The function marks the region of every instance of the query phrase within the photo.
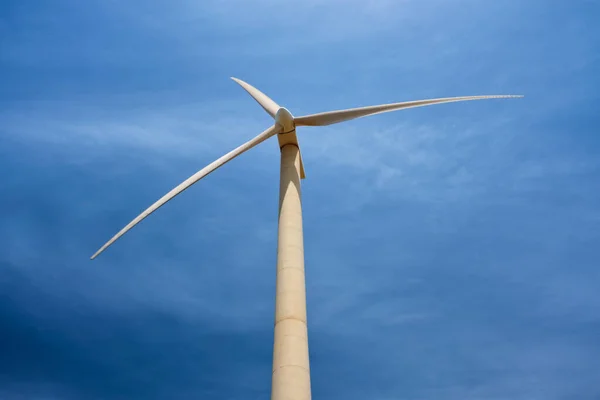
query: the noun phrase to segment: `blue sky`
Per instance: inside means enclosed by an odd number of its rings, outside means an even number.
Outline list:
[[[456,103],[385,114],[328,127],[298,129],[307,174],[303,194],[312,387],[314,399],[458,399],[512,400],[597,399],[600,395],[600,159],[599,155],[600,5],[593,1],[514,0],[276,1],[14,1],[0,4],[0,180],[0,398],[5,399],[264,399],[270,390],[279,157],[275,138],[219,169],[135,228],[92,263],[88,257],[133,217],[189,175],[272,124],[269,117],[229,76],[250,82],[297,115],[349,107],[435,97],[486,94],[525,94],[525,99]]]

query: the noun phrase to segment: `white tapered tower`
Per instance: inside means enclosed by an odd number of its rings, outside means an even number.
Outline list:
[[[285,144],[281,149],[280,192],[279,211],[275,313],[272,383],[272,400],[307,400],[311,398],[307,322],[304,260],[300,173],[300,151],[296,144]]]

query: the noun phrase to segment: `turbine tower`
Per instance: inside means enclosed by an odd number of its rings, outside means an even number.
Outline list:
[[[202,178],[236,157],[275,135],[278,139],[281,152],[277,261],[276,278],[275,319],[271,400],[309,400],[311,396],[307,325],[305,279],[300,180],[305,178],[304,167],[296,133],[296,126],[323,126],[342,122],[361,117],[408,108],[460,101],[522,97],[513,95],[472,96],[433,99],[396,103],[326,112],[299,117],[295,117],[285,108],[281,107],[266,95],[246,82],[232,78],[236,82],[250,94],[274,120],[274,124],[254,138],[226,154],[197,172],[170,191],[135,218],[98,250],[90,259],[95,258],[108,247],[142,220]]]

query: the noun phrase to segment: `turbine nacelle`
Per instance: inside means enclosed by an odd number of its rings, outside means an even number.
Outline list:
[[[280,150],[287,145],[292,145],[300,149],[294,119],[291,113],[285,108],[281,106],[275,115],[275,125],[281,127],[281,132],[277,136]],[[300,178],[304,180],[306,176],[301,151],[299,153],[299,158]]]
[[[287,145],[293,145],[300,149],[296,132],[294,118],[290,112],[284,107],[280,107],[274,117],[276,126],[281,126],[281,132],[277,136],[280,149]],[[306,176],[301,152],[299,152],[300,172],[300,178],[304,180]]]

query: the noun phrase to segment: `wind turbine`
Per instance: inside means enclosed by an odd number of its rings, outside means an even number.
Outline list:
[[[296,126],[323,126],[342,122],[361,117],[409,108],[460,101],[523,97],[514,95],[498,95],[457,97],[412,101],[333,111],[295,117],[285,108],[280,106],[259,90],[247,83],[236,78],[231,78],[251,95],[274,120],[274,124],[252,139],[226,154],[194,174],[170,191],[135,218],[98,250],[90,259],[95,258],[118,239],[146,217],[195,183],[221,166],[273,136],[277,136],[281,152],[279,209],[274,339],[271,400],[307,400],[311,398],[309,358],[307,328],[305,282],[300,180],[306,178],[296,132]]]

